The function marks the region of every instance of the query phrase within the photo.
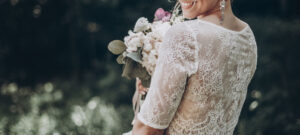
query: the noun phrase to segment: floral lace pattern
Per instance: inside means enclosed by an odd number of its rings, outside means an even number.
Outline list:
[[[159,129],[166,129],[166,135],[232,135],[237,124],[247,93],[247,89],[256,69],[257,57],[257,49],[255,39],[253,33],[248,25],[245,29],[239,32],[232,31],[205,21],[197,20],[191,20],[172,26],[164,38],[163,44],[159,49],[159,56],[156,68],[154,72],[148,94],[138,116],[139,120],[148,126]]]

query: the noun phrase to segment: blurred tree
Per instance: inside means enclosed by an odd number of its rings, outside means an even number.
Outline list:
[[[160,7],[170,10],[174,3],[158,0],[27,0],[0,0],[0,111],[0,134],[42,134],[50,133],[54,135],[65,134],[77,134],[94,133],[105,127],[111,131],[103,131],[103,135],[117,134],[129,130],[132,114],[130,103],[134,87],[134,82],[120,78],[121,67],[116,65],[114,56],[109,53],[106,47],[108,42],[114,39],[122,39],[133,26],[136,21],[141,15],[153,20],[154,10]],[[233,7],[236,14],[251,25],[257,38],[259,57],[258,70],[250,87],[248,96],[243,109],[240,121],[235,134],[242,135],[295,135],[300,133],[300,113],[298,105],[299,85],[299,41],[300,33],[299,22],[300,0],[258,0],[254,1],[244,0],[234,0]],[[50,125],[46,130],[42,127],[43,123]],[[115,123],[104,122],[108,119],[114,119]],[[94,122],[90,117],[97,118]],[[87,118],[86,122],[83,118]]]

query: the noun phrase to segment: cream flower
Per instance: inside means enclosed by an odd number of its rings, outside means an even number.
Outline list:
[[[149,29],[150,29],[151,25],[148,21],[148,19],[144,17],[140,17],[142,18],[139,18],[135,25],[134,30],[134,32],[140,32],[145,31]]]
[[[171,26],[170,22],[157,21],[152,23],[151,28],[152,32],[147,33],[145,36],[144,41],[144,45],[142,54],[143,56],[143,60],[142,64],[146,69],[151,76],[154,71],[158,57],[158,50],[159,48],[162,44],[163,38]]]
[[[143,45],[145,35],[141,32],[135,33],[131,31],[129,31],[129,35],[124,38],[125,44],[127,48],[126,51],[128,52],[132,52],[137,51],[138,46],[139,47],[142,47]]]
[[[161,45],[162,45],[163,39],[168,30],[172,27],[171,26],[177,23],[182,22],[183,18],[181,16],[177,16],[173,18],[170,20],[170,16],[168,14],[164,14],[163,10],[159,9],[156,14],[156,18],[157,18],[153,23],[149,23],[148,19],[144,17],[139,18],[135,25],[134,29],[134,33],[133,31],[129,31],[129,35],[123,39],[127,48],[125,53],[122,55],[126,55],[126,53],[135,52],[137,51],[139,47],[143,48],[142,51],[142,66],[145,67],[149,74],[150,74],[151,76],[155,69],[158,57],[158,51]],[[164,21],[163,17],[169,17],[169,19]]]
[[[152,48],[153,50],[153,45],[151,44],[149,40],[145,40],[144,45],[144,51],[148,51],[147,52],[151,51]]]

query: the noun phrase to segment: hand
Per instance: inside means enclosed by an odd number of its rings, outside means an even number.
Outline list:
[[[140,102],[141,97],[138,95],[140,94],[144,96],[148,90],[148,88],[145,88],[142,84],[141,80],[138,78],[136,78],[136,90],[133,97],[132,101],[135,114],[135,116],[132,122],[132,126],[134,124],[136,120],[136,116],[139,111],[140,104],[139,100]]]
[[[136,88],[140,94],[144,95],[148,92],[148,88],[145,88],[142,84],[141,80],[138,78],[136,78]]]

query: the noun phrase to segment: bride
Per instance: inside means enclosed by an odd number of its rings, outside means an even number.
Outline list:
[[[146,98],[135,120],[131,135],[232,135],[237,124],[246,96],[248,86],[256,70],[257,56],[257,48],[255,38],[251,29],[248,24],[236,17],[232,12],[230,0],[179,0],[184,18],[191,19],[175,25],[170,28],[163,39],[163,44],[159,49],[159,57],[157,63]]]

